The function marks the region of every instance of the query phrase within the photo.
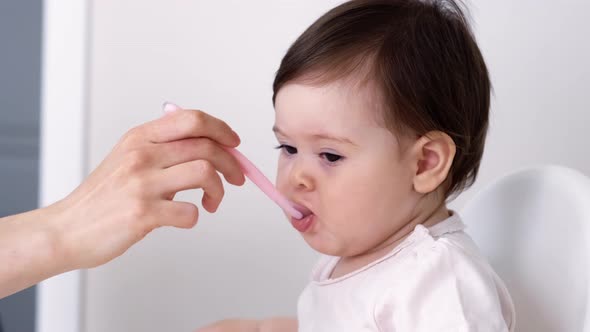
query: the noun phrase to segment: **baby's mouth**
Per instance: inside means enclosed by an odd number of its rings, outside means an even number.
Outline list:
[[[290,218],[291,223],[294,228],[299,232],[304,233],[310,229],[315,219],[315,214],[311,210],[304,206],[300,204],[294,203],[294,206],[298,211],[302,213],[303,217],[301,219],[297,219],[293,217]]]
[[[301,212],[303,216],[301,219],[303,219],[312,214],[313,214],[313,212],[304,206],[296,203],[294,203],[294,208],[300,212]]]

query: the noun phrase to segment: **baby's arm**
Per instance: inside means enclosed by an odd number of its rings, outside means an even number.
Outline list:
[[[257,320],[235,319],[220,321],[200,329],[195,332],[297,332],[298,326],[296,318],[278,317],[273,319]]]

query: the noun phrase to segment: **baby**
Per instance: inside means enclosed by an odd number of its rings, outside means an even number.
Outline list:
[[[282,318],[264,321],[227,320],[208,327],[201,331],[390,331],[403,332],[514,331],[514,308],[507,289],[465,232],[460,216],[447,208],[446,202],[474,183],[482,157],[487,129],[491,86],[485,63],[460,6],[452,0],[353,0],[336,7],[317,20],[293,44],[283,59],[274,82],[275,132],[281,151],[278,164],[277,189],[310,213],[303,219],[290,221],[307,243],[322,255],[312,273],[311,280],[299,298],[297,319]]]

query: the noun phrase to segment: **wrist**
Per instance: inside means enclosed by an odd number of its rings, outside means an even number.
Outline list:
[[[65,249],[64,230],[64,221],[66,217],[65,211],[61,206],[61,201],[48,206],[32,211],[29,219],[32,228],[30,233],[35,234],[36,241],[34,246],[37,251],[40,266],[44,266],[48,277],[63,273],[73,269],[68,262],[68,255]]]
[[[77,264],[74,254],[70,248],[72,246],[71,239],[68,239],[68,231],[73,223],[71,209],[66,206],[65,199],[43,208],[45,222],[45,226],[42,230],[43,236],[46,242],[47,254],[47,258],[53,262],[56,269],[55,273],[59,274],[80,268]]]

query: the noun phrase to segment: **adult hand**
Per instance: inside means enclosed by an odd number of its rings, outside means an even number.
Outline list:
[[[203,189],[202,207],[209,212],[216,212],[224,193],[219,171],[230,184],[241,185],[246,181],[237,161],[221,146],[235,147],[240,143],[239,138],[226,123],[203,112],[191,110],[180,110],[139,126],[127,132],[104,160],[75,191],[65,198],[45,208],[18,215],[0,219],[0,260],[5,268],[0,268],[0,297],[22,289],[53,275],[76,269],[94,267],[105,263],[122,254],[130,247],[156,228],[162,226],[190,228],[196,224],[199,213],[197,206],[186,202],[172,201],[178,191],[197,188]]]

